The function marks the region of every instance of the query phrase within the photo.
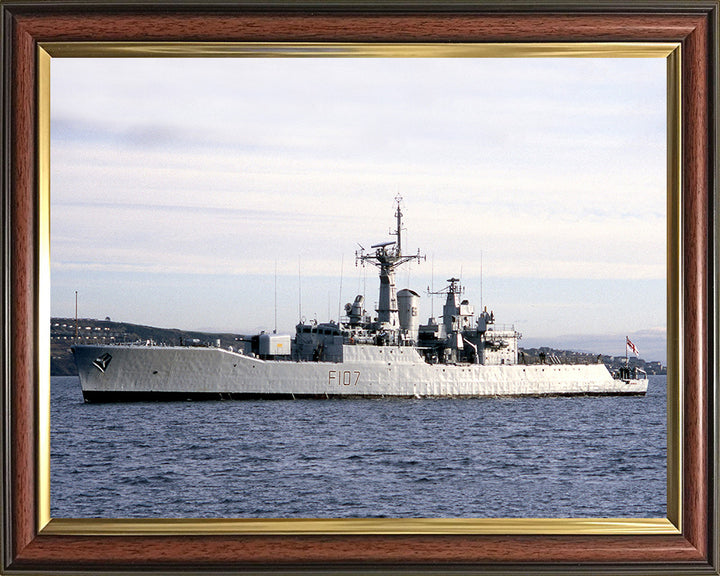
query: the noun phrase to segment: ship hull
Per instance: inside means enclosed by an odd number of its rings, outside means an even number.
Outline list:
[[[298,362],[287,360],[264,360],[218,348],[115,346],[77,345],[73,349],[84,397],[87,402],[110,402],[159,400],[344,398],[395,397],[400,398],[577,395],[644,395],[647,387],[647,379],[626,381],[613,379],[604,365],[468,365],[426,364],[413,348],[355,346],[348,349],[344,362]]]

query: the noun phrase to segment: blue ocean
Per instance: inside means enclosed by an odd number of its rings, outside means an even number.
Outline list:
[[[84,404],[77,377],[51,378],[51,515],[56,518],[255,518],[355,518],[412,517],[472,518],[519,517],[666,517],[666,377],[651,376],[646,397],[549,397],[541,398],[224,401],[109,404]]]

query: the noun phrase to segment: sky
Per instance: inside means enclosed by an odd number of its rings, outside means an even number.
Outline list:
[[[77,290],[80,316],[178,328],[249,333],[265,329],[292,333],[299,319],[334,320],[356,294],[364,294],[369,311],[377,305],[378,270],[356,265],[356,250],[391,239],[396,195],[402,197],[405,254],[420,251],[426,261],[405,265],[397,273],[397,288],[412,288],[422,296],[421,317],[441,314],[442,299],[426,292],[444,288],[447,278],[460,276],[470,303],[493,310],[498,323],[516,326],[526,347],[576,340],[591,351],[625,355],[624,335],[631,335],[645,359],[665,360],[666,298],[666,70],[663,58],[427,58],[326,58],[98,59],[54,58],[51,67],[51,315],[73,317]]]

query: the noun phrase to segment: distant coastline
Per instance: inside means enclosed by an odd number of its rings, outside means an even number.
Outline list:
[[[191,342],[196,345],[217,345],[218,341],[221,347],[238,347],[237,339],[245,334],[194,331],[160,328],[123,322],[115,322],[108,318],[104,320],[81,318],[77,324],[77,339],[78,343],[107,344],[134,343],[151,341],[160,345],[178,345]],[[70,348],[76,340],[76,326],[74,318],[51,318],[51,376],[67,376],[78,375]],[[625,356],[612,356],[544,347],[520,348],[521,360],[528,364],[547,363],[591,364],[603,362],[612,372],[625,362]],[[644,370],[650,375],[666,375],[666,367],[659,362],[654,361],[650,362],[632,357],[629,366],[636,366]]]

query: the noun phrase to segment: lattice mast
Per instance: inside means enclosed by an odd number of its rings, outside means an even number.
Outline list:
[[[396,230],[389,233],[396,236],[398,240],[381,243],[371,246],[376,252],[366,255],[363,247],[356,255],[356,264],[371,263],[379,268],[380,283],[377,313],[378,323],[381,328],[397,331],[399,327],[399,319],[395,280],[395,270],[401,265],[413,260],[420,261],[425,260],[425,255],[421,255],[419,249],[417,254],[405,256],[402,253],[402,226],[401,196],[395,197],[396,205]]]

